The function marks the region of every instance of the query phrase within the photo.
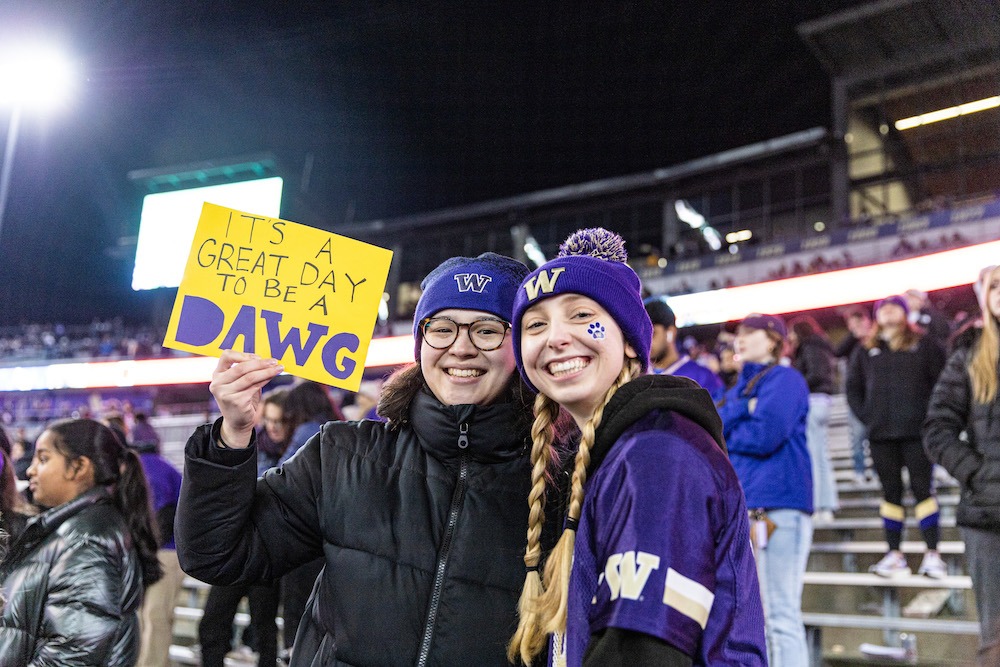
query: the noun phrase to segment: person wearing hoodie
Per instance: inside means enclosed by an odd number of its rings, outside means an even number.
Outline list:
[[[261,401],[261,388],[282,372],[278,361],[232,351],[223,352],[210,385],[223,417],[198,429],[189,440],[175,534],[182,568],[214,585],[274,579],[321,556],[325,561],[300,622],[291,659],[292,667],[348,665],[507,665],[506,645],[514,624],[521,584],[531,466],[529,458],[530,396],[517,376],[509,328],[514,295],[528,268],[516,261],[493,253],[447,260],[425,278],[413,323],[416,363],[398,371],[383,386],[378,412],[388,420],[325,423],[289,460],[257,479],[254,426]]]
[[[514,308],[515,355],[523,379],[537,392],[531,456],[532,467],[524,583],[518,628],[510,643],[509,659],[529,664],[546,649],[551,665],[766,665],[764,621],[749,534],[748,515],[737,477],[727,458],[719,420],[709,393],[689,378],[644,374],[648,370],[652,326],[642,302],[639,278],[627,264],[623,239],[605,229],[579,230],[562,245],[559,256],[530,274],[520,286]],[[559,485],[559,454],[553,430],[561,409],[569,413],[581,431],[578,447],[565,462],[572,471],[569,491],[555,507],[545,505],[547,479]],[[565,525],[558,543],[545,559],[544,576],[539,575],[544,547],[539,540],[547,513],[561,519],[565,507]]]
[[[764,609],[767,619],[767,635],[770,664],[776,667],[794,667],[810,664],[801,610],[803,583],[813,532],[811,517],[813,511],[812,470],[806,438],[809,391],[805,378],[796,370],[778,363],[787,335],[785,322],[775,315],[751,314],[739,324],[734,346],[743,363],[737,384],[725,394],[718,407],[731,460],[741,483],[754,520],[754,536]]]

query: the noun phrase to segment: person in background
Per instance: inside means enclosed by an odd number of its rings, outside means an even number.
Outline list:
[[[801,315],[790,320],[788,336],[793,367],[803,375],[809,388],[809,409],[807,421],[806,439],[812,466],[815,518],[818,522],[828,523],[833,520],[835,511],[839,510],[839,499],[828,447],[827,439],[832,395],[836,392],[834,351],[824,332],[813,317]]]
[[[260,409],[260,389],[282,372],[278,362],[228,350],[221,357],[210,386],[223,418],[198,429],[187,443],[185,472],[177,523],[178,551],[183,568],[204,581],[229,584],[275,578],[322,555],[326,562],[299,626],[291,666],[376,665],[507,665],[506,652],[524,573],[523,557],[531,467],[528,450],[531,407],[527,388],[517,379],[509,329],[514,295],[528,268],[509,258],[487,252],[479,257],[448,259],[425,278],[413,322],[415,364],[399,370],[383,385],[378,412],[389,421],[328,422],[280,468],[257,479],[253,424]]]
[[[902,295],[907,303],[909,322],[923,330],[925,334],[944,349],[949,341],[951,334],[951,323],[947,317],[932,305],[927,293],[916,289],[909,289]]]
[[[757,565],[764,610],[769,661],[773,667],[797,667],[809,664],[809,655],[801,609],[804,577],[813,534],[811,515],[813,511],[812,470],[806,439],[809,391],[805,380],[798,371],[778,363],[788,334],[782,318],[766,314],[750,314],[737,327],[735,349],[743,364],[737,384],[725,393],[718,406],[731,461],[742,485],[753,522],[752,535],[756,549]]]
[[[173,535],[174,518],[181,485],[181,474],[160,455],[160,437],[144,413],[137,413],[132,431],[131,448],[138,453],[152,497],[152,507],[158,531],[158,546],[157,557],[163,574],[162,578],[146,589],[140,616],[141,640],[138,667],[165,667],[169,665],[169,648],[172,640],[174,615],[177,594],[183,584],[184,576],[177,559]]]
[[[900,549],[905,521],[902,469],[907,467],[912,491],[916,501],[915,514],[928,549],[917,572],[938,579],[947,574],[947,569],[937,550],[939,538],[939,507],[933,489],[932,464],[923,450],[921,430],[933,388],[944,365],[944,351],[936,342],[908,321],[906,300],[900,296],[891,296],[877,302],[874,307],[876,324],[867,340],[852,353],[848,375],[847,396],[851,408],[867,426],[873,463],[882,486],[884,500],[880,509],[889,552],[869,570],[885,578],[909,575],[911,571]]]
[[[4,534],[7,545],[19,537],[29,516],[33,513],[31,508],[17,488],[17,482],[12,457],[12,445],[4,428],[0,425],[0,531]],[[0,564],[4,559],[0,557]]]
[[[676,318],[665,297],[655,296],[642,301],[653,326],[652,340],[650,351],[650,373],[681,376],[691,378],[708,391],[714,397],[722,393],[724,386],[720,377],[709,369],[693,360],[686,354],[682,356],[678,352],[676,344],[678,330],[676,324]]]
[[[844,369],[842,373],[845,385],[849,380],[850,365],[849,361],[855,348],[870,336],[873,325],[869,312],[862,307],[852,307],[845,313],[844,318],[848,333],[834,349],[834,355],[843,361]],[[867,465],[868,445],[867,429],[864,424],[849,406],[848,411],[848,423],[853,465],[855,474],[855,482],[859,484],[870,481],[873,476]]]
[[[517,364],[523,378],[537,392],[532,452],[533,468],[525,578],[518,629],[511,642],[508,658],[530,664],[549,640],[549,662],[554,665],[765,665],[766,659],[762,612],[749,535],[749,524],[739,481],[726,457],[719,419],[709,394],[689,378],[646,375],[652,327],[641,300],[639,278],[627,264],[623,239],[604,229],[586,229],[573,234],[560,248],[560,255],[527,276],[515,301],[513,326]],[[542,549],[539,539],[545,515],[545,490],[558,456],[552,427],[561,408],[570,413],[582,434],[572,461],[573,471],[563,535],[544,563],[544,587],[539,577]],[[628,582],[626,571],[639,574]]]
[[[226,655],[232,648],[233,622],[242,599],[247,597],[251,623],[244,634],[244,643],[256,649],[259,665],[271,665],[277,661],[278,651],[276,619],[280,602],[280,581],[251,584],[217,585],[210,588],[198,629],[202,667],[223,667]],[[279,387],[264,393],[260,418],[262,426],[257,429],[257,473],[259,477],[278,464],[288,446],[290,432],[284,414],[284,407],[288,392],[287,388]],[[294,634],[287,644],[291,646]]]
[[[29,520],[19,538],[11,543],[7,558],[0,567],[0,594],[6,601],[0,613],[0,654],[4,667],[83,664],[116,667],[131,667],[137,660],[140,644],[138,616],[144,589],[159,579],[162,573],[156,554],[157,545],[147,486],[138,456],[110,428],[96,421],[79,419],[51,423],[39,437],[28,473],[36,504],[48,509]]]
[[[33,444],[28,438],[24,427],[19,427],[16,432],[16,436],[11,443],[12,447],[11,457],[16,478],[22,480],[27,480],[27,476],[26,472],[31,463],[33,452]]]
[[[290,434],[287,447],[277,463],[279,467],[286,462],[319,431],[323,424],[334,421],[344,421],[343,414],[325,386],[312,381],[301,381],[292,386],[285,399],[283,414],[286,428]],[[284,623],[283,635],[286,650],[292,652],[299,623],[316,580],[324,564],[323,558],[318,558],[285,574],[281,580],[281,600]]]
[[[965,556],[973,583],[980,626],[979,664],[984,667],[1000,665],[1000,504],[1000,327],[1000,269],[994,266],[980,276],[978,295],[981,307],[983,324],[979,338],[970,346],[957,349],[950,357],[933,390],[923,427],[923,445],[930,459],[944,467],[959,483],[962,495],[955,515],[965,543]]]

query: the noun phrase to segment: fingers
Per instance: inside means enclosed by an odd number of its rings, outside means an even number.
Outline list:
[[[261,388],[284,370],[283,366],[273,359],[263,359],[255,355],[228,350],[223,353],[213,374],[210,388],[213,394],[217,395],[217,390],[227,394],[240,393],[249,390],[253,391]]]

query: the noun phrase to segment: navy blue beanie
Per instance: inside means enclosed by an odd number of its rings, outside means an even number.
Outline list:
[[[627,256],[621,237],[602,228],[578,230],[561,245],[559,255],[531,273],[524,279],[515,299],[512,329],[516,364],[521,376],[530,388],[537,392],[525,373],[520,350],[521,324],[525,312],[529,307],[546,298],[569,293],[578,294],[591,298],[607,310],[622,331],[624,339],[635,351],[644,371],[648,369],[652,332],[652,324],[642,301],[640,280],[634,271],[626,264]]]
[[[453,308],[488,312],[506,321],[511,319],[515,294],[521,281],[528,272],[528,268],[523,264],[511,258],[488,251],[476,257],[456,257],[446,260],[427,275],[421,283],[422,294],[415,309],[413,327],[415,361],[419,361],[421,344],[420,322],[442,310]]]

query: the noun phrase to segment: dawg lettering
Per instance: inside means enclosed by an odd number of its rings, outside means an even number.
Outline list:
[[[524,286],[525,291],[529,301],[535,300],[538,296],[540,292],[544,294],[550,294],[554,289],[559,276],[565,271],[565,267],[560,267],[551,270],[551,275],[548,270],[541,270],[536,277],[528,281]]]
[[[492,277],[480,274],[455,274],[454,278],[456,281],[459,292],[465,292],[472,291],[478,293],[482,293],[487,284],[492,281]]]
[[[619,599],[639,600],[650,578],[652,572],[659,569],[661,560],[659,556],[641,551],[629,551],[622,553],[613,554],[608,558],[604,572],[598,578],[598,588],[607,583],[611,601]],[[681,574],[672,568],[668,568],[662,598],[662,603],[695,621],[704,629],[714,601],[714,594],[707,588],[698,582]],[[591,603],[597,604],[596,594]]]

